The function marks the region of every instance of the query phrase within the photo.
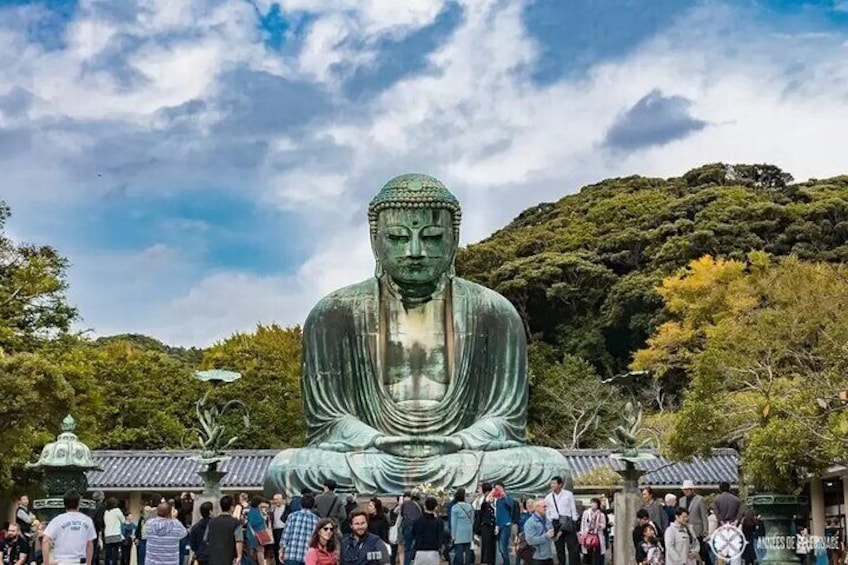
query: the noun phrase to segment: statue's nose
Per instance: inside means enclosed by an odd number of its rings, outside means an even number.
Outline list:
[[[423,247],[421,244],[421,240],[419,234],[413,234],[409,244],[408,251],[408,256],[414,258],[423,257]]]

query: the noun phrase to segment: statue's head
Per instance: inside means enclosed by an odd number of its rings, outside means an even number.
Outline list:
[[[453,273],[453,266],[459,239],[461,212],[458,200],[438,179],[422,174],[409,174],[396,177],[388,182],[369,204],[369,219],[372,247],[378,263],[378,272],[387,274],[392,280],[403,288],[432,286],[445,275]]]

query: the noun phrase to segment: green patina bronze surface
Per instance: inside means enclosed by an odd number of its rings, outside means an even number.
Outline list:
[[[509,491],[530,493],[545,492],[552,476],[568,474],[565,459],[555,450],[526,445],[526,417],[528,390],[526,341],[522,321],[513,306],[496,292],[453,275],[459,234],[460,210],[458,201],[438,180],[425,175],[404,175],[389,181],[369,206],[369,226],[377,267],[375,277],[334,292],[317,303],[305,322],[302,388],[307,423],[308,447],[282,451],[271,464],[266,475],[266,491],[298,492],[305,487],[318,492],[326,479],[336,480],[340,490],[371,494],[396,494],[425,483],[446,489],[475,488],[480,481],[503,481]]]
[[[37,462],[25,464],[28,469],[40,469],[44,474],[43,484],[47,497],[33,501],[33,506],[40,519],[51,519],[64,510],[62,497],[69,490],[75,490],[82,495],[88,490],[87,471],[102,470],[92,457],[90,448],[80,440],[75,433],[77,425],[70,413],[62,421],[62,430],[55,441],[45,445]],[[90,510],[94,508],[94,502],[84,499],[81,503],[81,509]]]
[[[195,410],[199,427],[188,429],[185,434],[193,437],[185,447],[189,449],[199,447],[201,451],[199,455],[193,459],[205,464],[210,477],[216,476],[218,464],[229,459],[225,452],[239,440],[239,436],[227,432],[222,418],[231,411],[238,410],[242,411],[242,422],[245,428],[249,427],[250,421],[247,407],[241,400],[235,399],[229,401],[220,406],[208,400],[212,390],[208,390],[195,406]],[[241,374],[237,372],[219,370],[195,371],[194,376],[199,380],[216,385],[220,383],[231,383],[241,378]]]

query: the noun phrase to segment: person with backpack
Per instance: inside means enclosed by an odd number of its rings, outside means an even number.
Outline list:
[[[344,502],[334,493],[337,487],[336,481],[329,479],[324,484],[324,492],[315,498],[315,507],[320,518],[329,518],[335,521],[338,529],[347,519]]]
[[[208,540],[207,529],[211,520],[211,516],[213,509],[213,504],[210,502],[203,502],[200,507],[201,519],[191,527],[189,534],[189,545],[196,561],[198,565],[208,565]]]
[[[403,501],[400,507],[400,514],[402,538],[404,550],[404,554],[403,565],[411,565],[413,552],[413,529],[415,524],[422,516],[422,509],[414,499],[411,492],[406,492],[403,496]]]
[[[435,513],[438,503],[434,497],[427,497],[424,502],[424,509],[421,518],[416,521],[413,527],[412,557],[414,565],[440,565],[440,552],[445,534],[445,527],[441,519]]]

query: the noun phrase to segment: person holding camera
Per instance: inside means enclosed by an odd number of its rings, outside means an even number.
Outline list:
[[[556,533],[555,546],[559,565],[580,565],[580,555],[578,539],[578,528],[580,517],[577,511],[575,499],[572,492],[564,488],[562,477],[556,476],[551,481],[551,491],[545,499],[547,517],[551,522]]]

